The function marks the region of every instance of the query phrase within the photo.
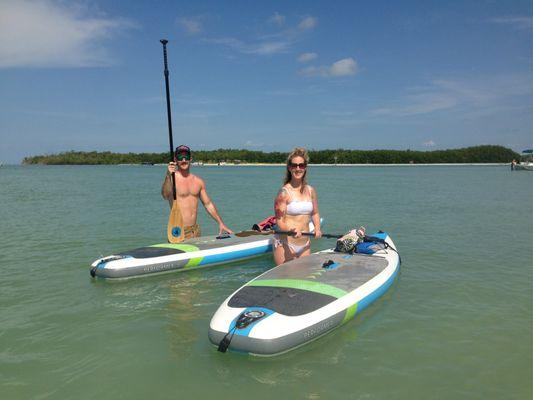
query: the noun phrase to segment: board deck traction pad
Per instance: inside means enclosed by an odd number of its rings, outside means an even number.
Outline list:
[[[275,268],[258,278],[250,282],[230,299],[228,306],[236,308],[257,306],[267,308],[284,315],[293,316],[303,315],[316,310],[340,298],[368,281],[381,272],[388,264],[386,259],[369,255],[351,255],[339,253],[324,253],[320,254],[312,254],[307,257],[295,260],[281,269]],[[323,264],[330,260],[339,265],[334,270],[323,268]],[[353,269],[357,268],[357,274],[354,278]]]
[[[306,314],[312,313],[352,292],[382,273],[389,265],[389,260],[384,257],[374,255],[337,253],[330,250],[313,254],[287,263],[272,269],[249,282],[229,298],[227,306],[234,309],[259,310],[264,312],[265,316],[243,330],[234,329],[237,318],[232,321],[229,328],[234,330],[234,336],[242,336],[241,342],[249,335],[254,325],[277,313],[284,316],[305,318]],[[336,327],[352,319],[360,311],[365,308],[389,288],[397,273],[397,268],[393,275],[380,287],[370,295],[360,301],[345,308],[343,314],[337,316]],[[385,239],[388,235],[380,234],[372,235]],[[220,336],[210,329],[210,336],[217,337]]]

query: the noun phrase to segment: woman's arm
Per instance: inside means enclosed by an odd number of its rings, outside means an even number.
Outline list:
[[[320,222],[320,214],[318,204],[318,200],[316,192],[310,185],[309,187],[310,189],[313,206],[313,212],[311,216],[313,224],[314,224],[315,232],[315,236],[316,238],[320,238],[322,236]]]
[[[275,215],[276,219],[276,223],[279,229],[280,230],[285,231],[289,230],[287,225],[286,216],[287,204],[287,200],[288,196],[286,190],[282,188],[278,193],[275,199],[274,208]]]

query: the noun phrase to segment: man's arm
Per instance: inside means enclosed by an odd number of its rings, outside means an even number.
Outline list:
[[[170,175],[166,174],[165,178],[162,185],[161,192],[162,197],[167,200],[171,200],[173,198],[172,185],[172,179]]]
[[[222,234],[224,232],[233,233],[233,231],[228,228],[224,223],[218,212],[218,211],[215,205],[207,194],[205,184],[203,180],[197,177],[200,183],[200,199],[206,210],[209,214],[219,225],[219,234]]]
[[[161,190],[161,194],[163,198],[169,201],[170,206],[172,206],[173,196],[172,183],[172,179],[171,175],[174,167],[174,163],[169,163],[169,165],[167,168],[167,172],[164,179]]]

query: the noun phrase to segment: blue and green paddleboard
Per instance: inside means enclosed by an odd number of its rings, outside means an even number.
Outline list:
[[[274,355],[286,352],[311,341],[327,333],[351,319],[385,292],[393,282],[399,270],[400,260],[394,244],[387,234],[381,232],[372,236],[382,241],[366,247],[367,254],[358,253],[352,254],[336,252],[332,249],[316,253],[285,263],[266,272],[244,285],[225,300],[215,313],[210,323],[209,340],[222,351],[231,350],[259,355]]]
[[[91,265],[90,273],[92,277],[111,278],[124,278],[176,271],[186,271],[256,257],[271,252],[273,239],[272,231],[265,232],[243,231],[233,234],[218,236],[205,236],[186,240],[177,244],[166,243],[153,245],[115,254],[95,260]],[[309,226],[309,232],[314,232],[314,225],[310,221]]]
[[[255,257],[270,252],[272,248],[272,235],[239,237],[234,235],[221,236],[207,236],[190,239],[178,244],[165,243],[153,245],[115,254],[95,260],[91,266],[91,276],[106,278],[124,278],[151,274],[194,269]]]

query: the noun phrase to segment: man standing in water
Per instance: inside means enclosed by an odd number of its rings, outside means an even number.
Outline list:
[[[172,172],[175,172],[176,197],[181,211],[184,227],[184,234],[186,239],[200,236],[201,232],[197,220],[198,200],[200,199],[206,210],[210,215],[219,225],[219,235],[225,232],[233,233],[224,223],[217,210],[207,193],[205,183],[202,179],[190,172],[190,164],[192,160],[190,148],[184,145],[176,147],[174,155],[174,162],[169,163],[162,189],[162,194],[163,198],[168,200],[171,208],[173,201],[172,178]]]

